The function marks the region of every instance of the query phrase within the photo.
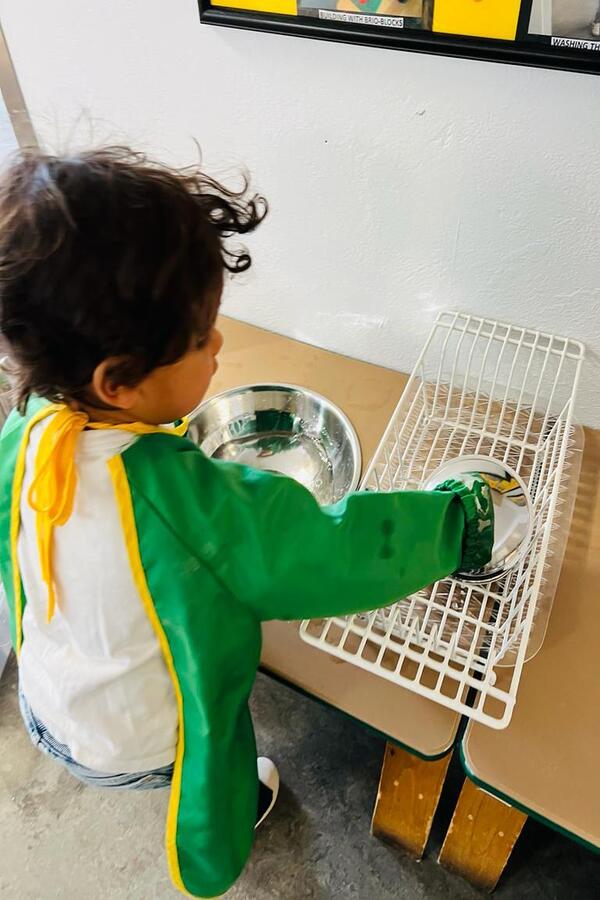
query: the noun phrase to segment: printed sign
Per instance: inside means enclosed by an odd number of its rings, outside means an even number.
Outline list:
[[[199,0],[201,22],[214,24],[401,49],[595,73],[600,73],[600,0]]]

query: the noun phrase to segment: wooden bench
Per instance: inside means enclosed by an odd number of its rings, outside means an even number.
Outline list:
[[[460,748],[467,777],[439,861],[486,890],[494,889],[528,814],[595,850],[600,848],[600,494],[598,490],[600,467],[600,432],[587,430],[581,477],[567,551],[545,641],[539,653],[525,665],[513,718],[507,729],[499,732],[473,723],[467,728]],[[498,669],[498,685],[506,678],[506,670]]]
[[[373,819],[373,833],[399,844],[419,859],[423,854],[458,730],[460,715],[349,664],[331,657],[300,640],[297,623],[270,622],[264,626],[262,669],[281,681],[335,708],[382,735],[387,742]],[[405,375],[325,351],[228,319],[222,319],[220,324],[225,337],[220,369],[211,388],[212,394],[248,383],[292,383],[313,389],[333,401],[349,416],[359,436],[364,464],[371,458],[406,383]]]

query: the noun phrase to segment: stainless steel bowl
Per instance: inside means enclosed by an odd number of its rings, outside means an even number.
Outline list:
[[[493,552],[490,564],[475,572],[457,572],[457,577],[464,581],[487,583],[502,577],[521,562],[529,548],[532,529],[532,511],[529,493],[523,481],[509,466],[492,458],[478,455],[464,455],[448,461],[433,473],[424,486],[425,489],[432,490],[443,481],[452,478],[469,483],[477,473],[487,481],[491,489],[495,515]]]
[[[287,475],[295,479],[311,491],[320,504],[327,505],[338,501],[358,486],[361,467],[360,446],[354,428],[346,416],[330,401],[307,389],[290,385],[258,384],[233,389],[205,401],[191,417],[189,435],[209,457],[246,464],[255,468]]]

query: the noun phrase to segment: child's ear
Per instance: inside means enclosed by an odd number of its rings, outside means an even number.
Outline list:
[[[118,383],[118,378],[115,374],[123,363],[125,359],[118,357],[112,357],[101,362],[94,371],[92,378],[92,387],[97,397],[104,403],[116,408],[127,410],[131,409],[137,401],[139,390],[137,386],[129,386]]]

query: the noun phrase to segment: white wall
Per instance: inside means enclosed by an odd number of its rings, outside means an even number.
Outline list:
[[[0,95],[0,162],[4,159],[18,147],[15,135],[9,116],[7,109],[2,97]]]
[[[591,357],[581,392],[580,415],[585,422],[600,425],[600,383],[597,364],[600,345],[600,78],[340,45],[200,26],[195,0],[52,0],[0,0],[0,14],[25,97],[40,137],[51,146],[124,139],[171,162],[189,162],[194,155],[193,136],[201,140],[207,166],[218,174],[242,162],[250,167],[256,184],[271,200],[272,214],[250,243],[256,257],[254,271],[228,293],[227,311],[235,316],[332,349],[407,371],[438,309],[456,308],[577,337],[586,341]]]

